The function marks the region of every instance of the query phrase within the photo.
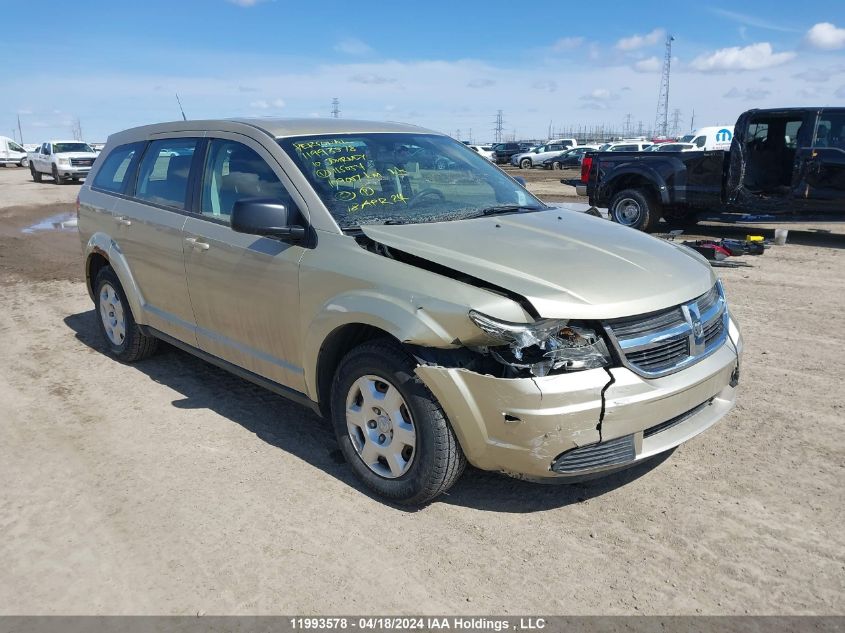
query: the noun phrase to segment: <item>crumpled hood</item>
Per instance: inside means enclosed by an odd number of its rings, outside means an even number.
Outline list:
[[[364,225],[361,230],[370,238],[385,245],[480,279],[523,296],[546,318],[605,319],[642,314],[686,302],[706,292],[715,282],[716,277],[707,262],[693,251],[606,220],[576,212],[556,209],[546,211],[437,223],[400,225]]]

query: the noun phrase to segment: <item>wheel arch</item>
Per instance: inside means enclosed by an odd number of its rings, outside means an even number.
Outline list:
[[[104,266],[110,266],[118,277],[130,307],[133,317],[137,323],[144,324],[142,307],[143,303],[143,298],[125,259],[109,237],[101,233],[95,233],[88,241],[85,247],[85,264],[86,285],[90,297],[94,300],[96,276]]]
[[[628,170],[615,176],[604,185],[604,195],[609,202],[620,191],[631,188],[645,190],[662,204],[670,204],[669,192],[665,182],[661,176],[649,170],[639,168]]]

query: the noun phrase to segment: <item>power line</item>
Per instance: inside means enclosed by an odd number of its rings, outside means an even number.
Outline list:
[[[680,125],[681,111],[678,107],[673,110],[672,118],[671,131],[673,136],[678,136],[680,129]]]

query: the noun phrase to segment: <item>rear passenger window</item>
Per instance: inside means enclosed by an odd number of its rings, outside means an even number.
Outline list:
[[[130,165],[134,166],[143,147],[144,143],[134,143],[117,147],[108,154],[94,179],[93,188],[100,189],[117,193],[122,192],[128,177],[132,172]]]
[[[247,198],[268,198],[277,199],[292,209],[295,205],[280,180],[272,169],[257,152],[238,142],[219,139],[212,139],[207,156],[202,189],[201,211],[203,215],[223,220],[228,222],[235,202]]]
[[[191,138],[179,138],[151,142],[141,162],[135,197],[153,203],[184,209],[186,204],[186,196],[191,165],[198,140]]]

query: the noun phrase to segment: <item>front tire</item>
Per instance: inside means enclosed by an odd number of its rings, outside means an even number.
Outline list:
[[[34,182],[38,183],[42,182],[42,174],[38,171],[37,171],[32,163],[30,163],[29,168],[30,166],[31,175]]]
[[[653,196],[643,191],[635,189],[625,189],[616,194],[611,201],[609,208],[610,218],[617,223],[647,232],[655,230],[662,214],[659,204]]]
[[[341,450],[356,476],[369,488],[382,497],[402,505],[422,505],[449,489],[461,475],[466,465],[466,459],[442,408],[434,396],[415,374],[416,361],[397,344],[387,339],[362,344],[347,354],[336,371],[331,392],[331,418]]]
[[[52,176],[54,180],[54,184],[59,185],[63,184],[63,179],[60,177],[56,166],[54,165],[52,168]]]
[[[526,158],[520,161],[519,166],[522,169],[530,169],[532,166],[532,162],[530,159]]]
[[[561,170],[562,168],[562,166],[561,162],[557,161],[554,161],[552,164],[552,169],[555,170]]]
[[[95,304],[97,315],[98,328],[111,355],[122,362],[131,363],[144,359],[152,355],[157,350],[158,340],[142,333],[133,316],[124,291],[117,276],[111,267],[105,266],[98,274],[95,281]]]

